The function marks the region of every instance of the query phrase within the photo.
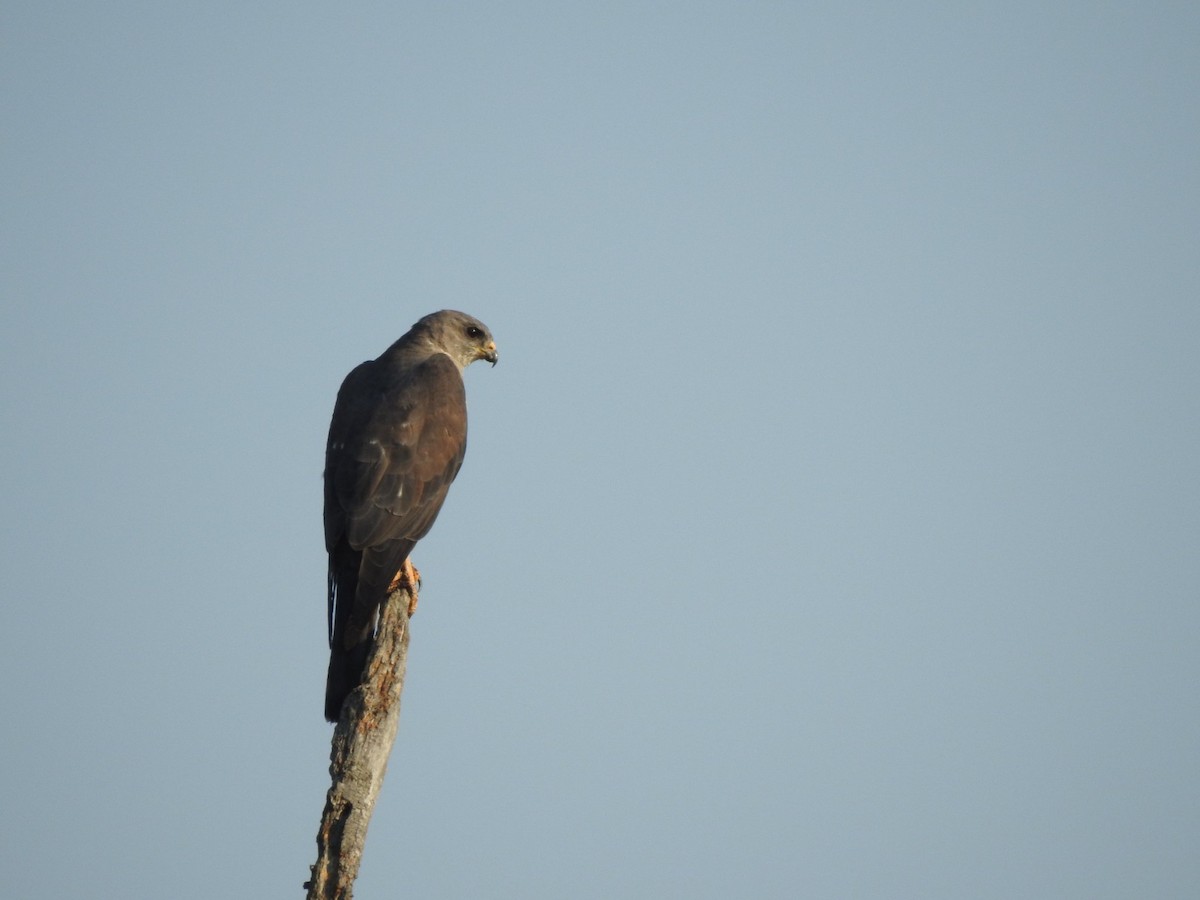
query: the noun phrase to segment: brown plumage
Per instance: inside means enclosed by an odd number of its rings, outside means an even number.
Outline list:
[[[328,721],[337,721],[343,701],[361,680],[381,603],[417,541],[428,532],[463,461],[468,427],[462,369],[477,359],[497,361],[496,345],[488,329],[479,320],[458,311],[445,310],[425,316],[375,360],[362,363],[347,376],[338,393],[327,442],[325,472],[325,539],[329,556],[328,599],[330,652],[325,711]]]

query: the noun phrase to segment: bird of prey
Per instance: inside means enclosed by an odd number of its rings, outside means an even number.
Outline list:
[[[497,361],[497,346],[484,323],[460,311],[445,310],[425,316],[375,360],[360,364],[345,378],[337,397],[328,436],[324,477],[324,524],[328,563],[328,615],[330,650],[325,707],[326,720],[336,723],[345,698],[361,683],[380,608],[396,579],[412,568],[407,559],[415,544],[430,530],[464,458],[468,422],[462,371],[475,360]]]

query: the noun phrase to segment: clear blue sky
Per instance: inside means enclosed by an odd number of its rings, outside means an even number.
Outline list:
[[[4,499],[0,865],[9,897],[301,897],[328,778],[321,477],[324,436],[339,380],[433,309],[459,307],[487,321],[501,346],[501,365],[470,369],[471,449],[439,523],[414,554],[426,582],[414,628],[401,729],[358,883],[361,898],[1112,898],[1200,896],[1200,32],[1196,4],[494,4],[9,4],[0,12],[2,485]]]

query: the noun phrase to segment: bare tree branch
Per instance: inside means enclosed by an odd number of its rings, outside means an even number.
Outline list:
[[[312,870],[311,880],[305,884],[308,900],[350,900],[363,853],[368,825],[386,772],[388,760],[397,733],[408,646],[410,601],[415,605],[416,596],[403,588],[393,591],[382,606],[375,641],[367,663],[365,683],[353,691],[345,703],[332,738],[330,772],[332,780],[317,837],[318,859]]]

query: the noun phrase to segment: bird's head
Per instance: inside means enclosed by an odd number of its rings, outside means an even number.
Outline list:
[[[486,360],[494,366],[498,360],[498,353],[495,341],[486,325],[468,314],[453,310],[443,310],[426,316],[417,322],[413,330],[426,331],[430,343],[437,349],[451,357],[461,369],[478,360]]]

